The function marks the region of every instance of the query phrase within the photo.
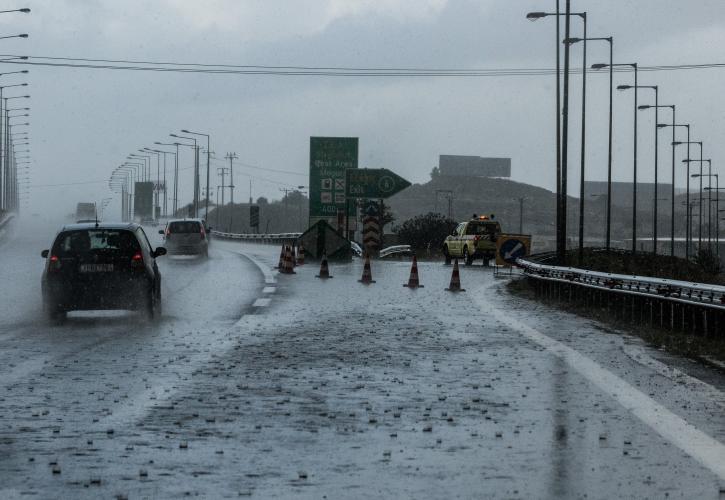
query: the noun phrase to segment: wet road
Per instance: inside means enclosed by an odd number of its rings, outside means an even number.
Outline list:
[[[682,363],[598,324],[505,294],[502,281],[483,269],[461,269],[465,294],[445,293],[451,270],[438,263],[420,263],[422,290],[403,289],[410,268],[408,263],[373,263],[374,285],[359,285],[360,262],[332,266],[333,280],[317,281],[315,265],[299,267],[295,276],[275,276],[270,271],[278,256],[278,248],[216,241],[208,261],[164,262],[164,318],[156,325],[130,315],[72,315],[62,327],[49,327],[40,319],[38,275],[37,241],[18,239],[2,248],[1,286],[8,305],[0,324],[0,497],[75,498],[211,497],[396,498],[718,498],[725,485],[725,378],[701,366],[689,371]]]

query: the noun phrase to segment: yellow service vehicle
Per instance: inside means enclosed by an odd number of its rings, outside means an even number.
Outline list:
[[[501,233],[501,228],[499,223],[493,220],[493,215],[489,216],[484,215],[478,216],[474,215],[471,220],[459,223],[451,235],[446,238],[443,244],[443,253],[445,257],[446,264],[450,264],[452,260],[456,258],[463,259],[466,265],[471,265],[474,259],[483,259],[483,264],[487,266],[489,261],[496,256],[496,242]]]

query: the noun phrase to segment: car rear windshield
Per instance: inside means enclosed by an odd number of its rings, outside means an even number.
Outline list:
[[[200,223],[197,221],[176,221],[174,222],[170,222],[168,229],[170,233],[200,233]]]
[[[469,235],[475,235],[494,234],[499,231],[498,223],[492,223],[469,223],[466,232]]]
[[[107,251],[117,253],[131,255],[140,250],[139,244],[136,238],[132,232],[125,230],[97,229],[91,229],[87,230],[79,230],[63,232],[57,238],[53,248],[53,254],[61,257],[66,256],[71,256],[94,252],[103,252]]]

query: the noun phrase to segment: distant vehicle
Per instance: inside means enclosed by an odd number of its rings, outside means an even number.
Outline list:
[[[43,250],[41,256],[47,259],[42,276],[41,283],[44,310],[51,320],[62,321],[68,311],[122,309],[143,311],[151,320],[161,314],[161,278],[155,259],[167,253],[164,247],[152,248],[141,226],[133,223],[107,224],[88,224],[74,224],[63,227],[56,237],[50,250]]]
[[[145,218],[141,220],[141,224],[147,226],[153,227],[157,227],[159,225],[157,220],[152,218]]]
[[[170,254],[183,255],[201,255],[207,258],[209,242],[205,225],[203,219],[175,219],[168,221],[165,230],[159,230],[159,234],[164,235],[165,246]]]
[[[82,202],[77,204],[75,215],[75,219],[77,222],[90,220],[95,222],[97,216],[96,207],[95,203],[89,202]]]
[[[471,265],[475,259],[483,259],[483,264],[487,265],[489,261],[495,257],[496,249],[496,242],[501,233],[501,228],[499,223],[493,220],[493,216],[480,215],[468,221],[459,223],[451,235],[446,238],[443,244],[443,252],[446,264],[450,264],[453,258],[463,259],[466,265]]]

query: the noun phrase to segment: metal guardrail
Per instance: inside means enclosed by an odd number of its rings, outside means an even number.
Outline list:
[[[260,234],[248,234],[226,233],[212,230],[211,234],[215,237],[223,239],[238,240],[270,244],[277,244],[294,241],[303,234],[298,232],[292,233]]]
[[[725,286],[696,283],[657,278],[623,275],[592,271],[577,268],[554,266],[533,261],[537,256],[517,259],[517,265],[523,269],[525,275],[534,279],[564,283],[590,288],[642,297],[650,297],[685,304],[710,308],[725,311]],[[546,259],[548,254],[541,254],[542,259]]]
[[[382,249],[379,253],[379,257],[382,258],[397,254],[408,254],[412,253],[410,245],[393,245]]]

